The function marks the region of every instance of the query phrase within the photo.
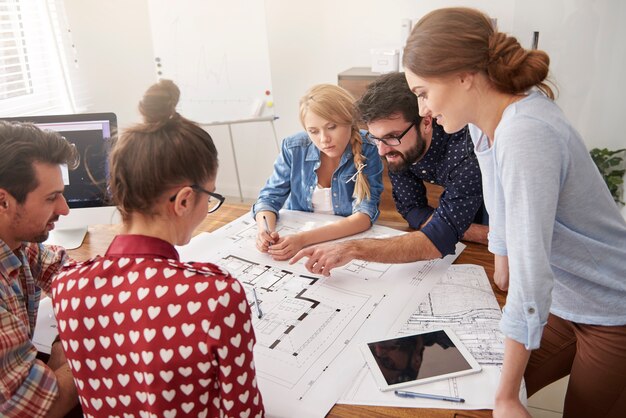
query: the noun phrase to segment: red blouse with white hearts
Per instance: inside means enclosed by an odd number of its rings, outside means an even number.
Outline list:
[[[116,237],[104,257],[97,257],[86,262],[68,264],[52,283],[52,295],[62,343],[77,386],[83,412],[88,417],[112,416],[135,417],[260,417],[264,415],[262,399],[257,385],[253,360],[254,334],[250,318],[250,310],[243,288],[238,281],[215,265],[208,263],[181,263],[174,247],[167,242],[154,238],[136,235],[122,235]]]

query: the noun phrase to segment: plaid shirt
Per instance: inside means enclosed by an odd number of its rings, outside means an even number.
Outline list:
[[[58,395],[57,381],[53,371],[42,362],[36,359],[37,351],[31,340],[34,332],[41,293],[49,292],[52,276],[59,270],[66,258],[65,250],[57,247],[45,247],[40,244],[26,243],[14,252],[0,239],[0,417],[41,417],[45,415]]]

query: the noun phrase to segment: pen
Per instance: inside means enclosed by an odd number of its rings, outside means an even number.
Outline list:
[[[265,230],[269,236],[270,234],[271,236],[271,230],[270,232],[269,224],[265,215],[263,215],[263,218],[265,226]],[[270,240],[270,244],[273,244],[272,240],[271,242]]]
[[[261,319],[263,314],[257,297],[256,289],[253,286],[252,291],[253,297],[258,318]]]
[[[447,401],[463,403],[465,402],[465,399],[457,397],[446,396],[440,395],[421,393],[406,391],[395,390],[394,392],[396,396],[407,398],[421,398]]]

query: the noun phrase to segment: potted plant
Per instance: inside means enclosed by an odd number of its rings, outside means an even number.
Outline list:
[[[612,150],[605,148],[593,148],[590,152],[591,157],[598,168],[612,195],[616,203],[623,205],[625,204],[621,199],[621,186],[624,181],[624,175],[626,170],[622,168],[622,163],[624,159],[623,155],[626,149]]]

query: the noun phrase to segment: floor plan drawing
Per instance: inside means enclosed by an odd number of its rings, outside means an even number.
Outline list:
[[[445,274],[439,275],[435,284],[420,302],[412,306],[407,306],[393,327],[395,335],[405,335],[438,328],[451,328],[481,365],[482,371],[476,374],[420,385],[416,391],[465,398],[466,402],[454,407],[461,409],[470,409],[493,408],[493,402],[500,374],[504,351],[503,336],[499,331],[500,309],[483,267],[472,265],[451,265]],[[422,399],[409,401],[396,397],[392,393],[382,392],[377,388],[369,370],[365,366],[360,372],[353,385],[342,397],[341,403],[438,408],[448,407],[440,402]]]
[[[330,278],[309,273],[304,266],[303,260],[292,265],[274,260],[267,254],[261,253],[255,249],[257,226],[247,214],[216,231],[198,235],[186,246],[178,249],[182,260],[210,261],[229,271],[243,286],[254,314],[252,289],[255,289],[263,314],[261,318],[253,315],[252,322],[257,340],[254,350],[256,369],[268,416],[285,417],[313,417],[324,416],[352,381],[362,366],[362,358],[358,352],[358,343],[372,334],[379,335],[387,333],[409,300],[419,300],[425,297],[456,256],[449,256],[440,260],[392,265],[355,261],[332,271]],[[282,211],[276,229],[283,234],[312,228],[337,219],[333,216],[286,211]],[[402,232],[375,225],[368,232],[350,238],[379,237],[402,234]]]
[[[309,214],[302,215],[302,213],[288,211],[282,213],[276,230],[281,236],[294,234],[298,232],[312,229],[336,221],[335,217],[331,215],[315,215],[321,219],[316,222],[311,220]],[[250,219],[241,219],[238,227],[232,226],[227,229],[223,228],[213,233],[214,237],[220,236],[232,243],[234,247],[241,250],[254,249],[257,232],[257,224]],[[336,269],[338,275],[347,275],[365,280],[380,279],[390,269],[391,265],[360,260],[354,260],[346,265]],[[383,227],[377,226],[361,234],[343,239],[368,238],[383,238],[402,234],[402,232]]]
[[[484,270],[478,266],[455,265],[450,267],[445,275],[440,276],[440,280],[429,293],[427,298],[418,304],[410,319],[400,330],[400,334],[408,334],[418,331],[444,327],[451,328],[460,338],[479,363],[485,365],[501,365],[503,361],[504,347],[503,342],[504,338],[499,329],[499,323],[501,316],[501,311]]]
[[[259,367],[259,373],[270,380],[290,388],[294,387],[304,372],[326,347],[328,340],[340,335],[349,325],[351,320],[362,310],[368,315],[372,314],[379,301],[371,299],[372,295],[334,286],[330,281],[320,284],[322,278],[296,273],[269,265],[262,265],[233,255],[229,255],[215,262],[227,270],[243,284],[248,296],[255,287],[263,313],[263,318],[252,317],[258,346],[266,350],[258,350],[257,362],[262,361],[259,357],[267,357],[286,366],[266,374]],[[249,304],[254,301],[249,296]]]

